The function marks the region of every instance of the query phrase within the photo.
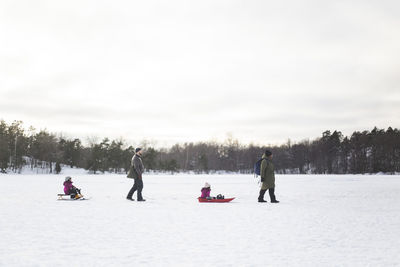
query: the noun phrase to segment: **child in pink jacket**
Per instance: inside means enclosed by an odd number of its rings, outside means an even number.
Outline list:
[[[204,186],[201,190],[201,198],[207,198],[207,199],[211,198],[210,196],[211,188],[210,184],[206,182]]]
[[[69,176],[68,175],[65,179],[64,184],[63,182],[64,188],[64,193],[71,196],[71,198],[77,198],[75,199],[82,197],[79,189],[72,185],[72,178]]]

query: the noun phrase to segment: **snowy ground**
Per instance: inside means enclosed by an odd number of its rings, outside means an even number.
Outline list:
[[[253,177],[244,175],[160,175],[144,176],[144,195],[147,201],[143,203],[126,201],[125,197],[133,182],[121,175],[80,175],[72,176],[75,183],[92,200],[84,201],[57,201],[56,194],[62,191],[63,176],[51,175],[0,175],[0,266],[400,266],[400,176],[303,176],[297,175],[277,176],[277,196],[281,204],[257,203],[258,186]],[[207,181],[212,184],[212,193],[238,197],[233,202],[221,204],[197,203],[200,187]]]

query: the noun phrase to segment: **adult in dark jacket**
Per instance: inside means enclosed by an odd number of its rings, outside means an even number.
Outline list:
[[[275,181],[274,166],[272,162],[272,158],[273,156],[271,151],[268,150],[267,149],[262,157],[263,161],[262,159],[260,170],[261,180],[262,184],[258,199],[258,202],[268,202],[264,200],[264,196],[267,190],[269,190],[270,200],[271,198],[271,203],[280,203],[276,199],[274,192],[275,192]]]
[[[137,200],[140,201],[145,201],[142,196],[143,182],[142,175],[144,171],[144,166],[142,160],[142,149],[140,148],[136,148],[135,150],[135,154],[132,159],[131,161],[131,165],[132,175],[134,179],[134,184],[132,188],[130,190],[127,196],[127,200],[133,200],[132,196],[137,189]]]

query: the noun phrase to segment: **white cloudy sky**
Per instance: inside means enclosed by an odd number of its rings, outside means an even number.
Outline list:
[[[371,1],[297,1],[235,0],[169,1],[100,1],[76,0],[62,1],[0,0],[0,117],[8,122],[17,119],[34,126],[80,138],[91,136],[118,138],[122,137],[129,141],[156,140],[158,145],[168,145],[178,142],[206,140],[222,140],[230,133],[244,143],[270,144],[319,136],[325,129],[337,129],[348,135],[355,130],[400,126],[400,2],[379,0]]]

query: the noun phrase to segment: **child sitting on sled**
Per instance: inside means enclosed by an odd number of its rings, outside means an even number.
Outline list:
[[[73,185],[72,184],[72,178],[69,176],[68,175],[65,179],[64,184],[63,182],[64,188],[64,193],[71,196],[71,198],[78,199],[82,197],[80,190]]]
[[[201,190],[201,198],[211,199],[210,195],[211,189],[211,188],[210,184],[206,182],[204,186]]]
[[[223,195],[219,194],[218,193],[217,197],[212,197],[210,196],[211,188],[210,184],[206,182],[204,186],[201,190],[201,194],[200,198],[204,198],[209,200],[212,199],[224,199],[225,197]]]

